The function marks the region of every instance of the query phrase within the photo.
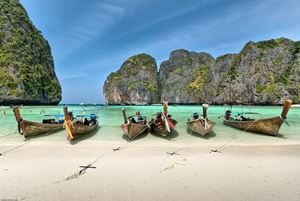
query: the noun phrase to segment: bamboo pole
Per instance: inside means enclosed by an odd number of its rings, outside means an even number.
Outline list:
[[[281,114],[281,118],[284,119],[288,118],[287,117],[288,112],[292,104],[292,100],[286,100],[284,103],[283,109]]]
[[[123,108],[122,107],[122,112],[124,120],[124,123],[127,124],[128,122],[125,109]]]
[[[203,115],[202,115],[205,120],[207,117],[208,104],[202,104],[203,111]]]
[[[22,118],[20,114],[19,107],[17,106],[16,105],[13,109],[14,114],[17,122],[19,122],[23,119]]]
[[[165,101],[163,103],[163,112],[164,116],[167,116],[168,114],[168,103],[169,102]]]

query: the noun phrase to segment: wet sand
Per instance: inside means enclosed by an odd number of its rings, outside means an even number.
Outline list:
[[[141,201],[166,200],[178,201],[187,200],[220,200],[225,201],[240,200],[280,201],[284,200],[295,201],[300,200],[300,156],[300,144],[275,145],[259,146],[252,143],[251,146],[236,144],[220,147],[221,152],[210,152],[223,144],[205,145],[181,143],[164,143],[158,146],[143,140],[134,141],[130,143],[122,142],[114,142],[84,141],[75,145],[70,145],[65,141],[42,141],[36,140],[23,145],[0,156],[0,199],[37,200],[81,200],[130,201],[137,200]],[[5,143],[0,143],[0,154],[26,142],[13,142]],[[91,167],[79,174],[80,167],[93,163]],[[176,152],[173,156],[168,153]],[[121,149],[114,151],[115,148]]]

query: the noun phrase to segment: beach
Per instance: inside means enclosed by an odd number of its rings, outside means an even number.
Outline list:
[[[300,159],[299,114],[298,108],[291,109],[288,120],[291,126],[283,125],[277,137],[254,134],[224,126],[218,116],[222,108],[211,106],[209,116],[217,123],[212,133],[205,137],[187,133],[185,124],[186,114],[181,111],[189,112],[199,108],[195,106],[170,107],[170,111],[179,122],[176,132],[167,138],[163,138],[149,133],[144,134],[129,143],[119,127],[122,120],[120,113],[121,107],[98,107],[100,127],[97,131],[75,141],[71,144],[66,140],[67,134],[64,130],[58,132],[26,139],[16,132],[16,124],[11,110],[7,109],[6,116],[1,116],[0,154],[0,199],[35,200],[98,200],[112,201],[135,200],[145,201],[156,200],[239,200],[251,201],[258,200],[269,201],[279,200],[299,201],[300,197],[299,189],[300,185]],[[20,112],[28,119],[37,120],[41,117],[40,113],[41,107],[23,107]],[[144,111],[148,116],[161,107],[139,107],[127,107],[129,113],[138,110]],[[271,116],[281,111],[281,107],[267,107],[265,116]],[[47,114],[59,110],[60,106],[44,108]],[[79,112],[84,109],[79,106],[73,106],[72,111]],[[89,113],[96,108],[83,108]],[[90,164],[89,168],[83,168]],[[261,111],[257,106],[256,110]]]
[[[232,146],[225,149],[220,153],[210,151],[215,146],[192,146],[184,148],[180,145],[168,147],[164,146],[156,147],[144,145],[142,142],[124,143],[118,151],[112,151],[120,145],[112,143],[106,146],[97,143],[91,144],[84,143],[77,146],[66,146],[62,143],[58,144],[51,142],[31,142],[0,157],[0,173],[0,191],[1,199],[36,200],[150,200],[231,200],[263,200],[267,201],[282,200],[299,200],[300,172],[299,173],[300,160],[299,155],[300,145],[256,146]],[[96,168],[89,168],[79,176],[80,167],[91,163],[98,159],[92,166]],[[1,146],[1,152],[9,149],[13,146]],[[172,155],[166,154],[177,150],[176,154]]]
[[[299,31],[300,5],[296,0],[280,1],[155,1],[95,0],[61,1],[0,0],[0,201],[215,201],[300,201],[300,38]]]

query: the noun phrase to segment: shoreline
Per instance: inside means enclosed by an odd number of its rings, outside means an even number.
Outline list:
[[[16,145],[29,142],[30,145],[45,146],[64,146],[68,147],[70,146],[74,147],[79,146],[92,146],[105,147],[116,146],[124,144],[128,144],[128,146],[137,147],[158,147],[156,148],[165,147],[187,147],[194,148],[201,147],[222,146],[225,144],[229,146],[254,147],[259,146],[281,146],[300,145],[300,140],[292,136],[286,137],[284,135],[278,134],[278,136],[272,136],[253,133],[243,132],[236,136],[219,135],[217,139],[214,133],[205,137],[190,134],[177,139],[177,137],[173,138],[164,138],[160,136],[148,133],[138,136],[137,139],[130,141],[123,135],[115,135],[117,136],[94,133],[84,136],[75,140],[70,143],[67,139],[67,135],[65,131],[59,131],[55,133],[45,135],[41,135],[29,138],[25,138],[16,131],[11,134],[0,136],[0,148],[3,146],[16,146]]]
[[[208,200],[237,201],[245,200],[250,201],[280,201],[284,200],[299,201],[300,174],[299,170],[300,164],[300,141],[298,120],[300,115],[296,110],[291,111],[290,126],[283,126],[277,137],[246,132],[225,126],[217,116],[223,109],[216,107],[210,113],[217,123],[212,133],[205,137],[186,132],[186,114],[190,114],[197,107],[177,107],[171,108],[181,123],[176,127],[176,132],[165,138],[149,133],[138,136],[135,140],[128,142],[119,125],[123,121],[119,107],[113,108],[100,110],[100,127],[96,132],[83,136],[70,144],[67,140],[67,134],[65,130],[60,131],[27,139],[17,133],[16,123],[12,112],[7,113],[7,117],[3,117],[2,128],[0,132],[0,191],[0,199],[14,199],[25,201],[80,200],[131,201],[135,200],[142,201],[165,200],[180,201],[185,200],[189,201]],[[24,116],[29,119],[37,120],[41,118],[40,109],[24,108]],[[273,116],[280,113],[281,109],[269,107],[261,109],[265,116]],[[145,109],[145,115],[150,116],[155,111],[150,108]],[[57,106],[49,107],[48,113],[56,112]],[[72,107],[78,112],[81,107]],[[89,165],[96,168],[81,168]]]
[[[7,147],[13,147],[24,143],[28,143],[27,147],[28,146],[63,147],[90,147],[88,146],[103,148],[111,148],[119,146],[123,146],[125,144],[129,147],[134,147],[157,148],[182,148],[186,149],[193,148],[204,148],[224,146],[227,147],[269,147],[300,146],[300,141],[280,142],[268,142],[270,143],[262,142],[252,142],[248,143],[246,142],[242,142],[238,140],[229,140],[210,142],[201,142],[189,141],[185,143],[179,143],[175,142],[171,143],[162,141],[161,142],[157,141],[153,141],[148,143],[143,141],[139,142],[135,142],[104,140],[85,140],[81,142],[75,142],[71,145],[67,140],[59,142],[47,140],[49,141],[42,140],[44,141],[29,140],[0,142],[0,148]]]
[[[62,106],[66,105],[73,106],[127,106],[136,106],[134,107],[143,106],[162,106],[162,103],[158,103],[140,104],[117,104],[91,103],[82,104],[78,103],[52,103],[54,104],[48,103],[45,104],[41,103],[4,103],[6,104],[0,103],[0,107],[10,107],[19,105],[20,106],[27,106],[25,107],[34,106]],[[238,103],[230,102],[232,103],[225,102],[223,103],[208,103],[209,105],[214,106],[282,106],[282,103]],[[195,106],[203,104],[207,102],[203,102],[199,103],[168,103],[169,106]],[[294,108],[300,107],[300,103],[294,101],[291,107],[296,107]]]

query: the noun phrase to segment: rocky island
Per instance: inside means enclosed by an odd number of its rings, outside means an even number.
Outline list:
[[[49,44],[43,37],[41,33],[33,24],[29,18],[25,10],[18,0],[6,0],[4,1],[0,1],[0,104],[58,104],[61,99],[61,87],[54,70],[54,64]]]
[[[191,52],[181,49],[171,52],[169,59],[162,62],[157,73],[155,60],[151,56],[144,54],[137,55],[130,58],[122,65],[120,70],[109,75],[104,84],[103,89],[106,103],[111,104],[148,104],[159,103],[163,100],[169,100],[170,103],[177,104],[196,104],[204,102],[212,104],[222,104],[226,103],[239,104],[280,104],[283,98],[291,98],[294,103],[300,103],[300,42],[295,42],[286,38],[280,38],[271,40],[256,42],[248,42],[238,54],[229,54],[223,55],[215,59],[210,54],[203,52]]]
[[[123,63],[119,71],[110,74],[106,80],[104,86],[105,98],[107,103],[112,104],[150,104],[159,102],[159,95],[160,93],[158,85],[158,76],[156,62],[154,58],[146,54],[140,54],[129,58],[128,60]]]

